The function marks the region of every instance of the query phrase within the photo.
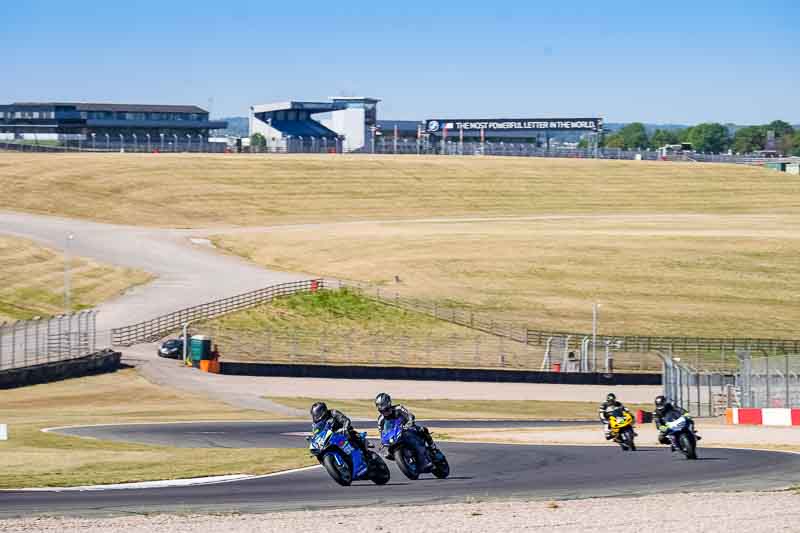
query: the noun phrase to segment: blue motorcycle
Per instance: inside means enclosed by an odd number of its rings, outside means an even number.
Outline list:
[[[421,434],[425,429],[415,425],[404,427],[400,419],[385,420],[381,432],[381,443],[383,448],[387,450],[387,457],[393,459],[404,475],[411,480],[417,480],[422,473],[431,473],[438,478],[442,479],[448,477],[450,472],[449,464],[444,454],[437,447],[428,445],[427,440]]]
[[[378,485],[386,484],[390,478],[390,473],[387,465],[379,455],[369,449],[365,454],[361,449],[350,442],[345,432],[333,431],[331,421],[317,423],[312,426],[312,434],[308,437],[310,453],[316,457],[334,481],[343,486],[350,486],[353,481],[369,479]],[[366,433],[360,433],[361,438],[366,442]]]

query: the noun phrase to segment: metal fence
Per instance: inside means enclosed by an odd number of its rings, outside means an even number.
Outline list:
[[[362,332],[330,331],[322,333],[256,331],[243,335],[239,332],[223,332],[215,333],[214,339],[223,356],[238,361],[259,361],[318,364],[322,363],[341,365],[351,364],[371,366],[409,366],[424,367],[537,369],[542,356],[540,348],[512,342],[502,337],[489,337],[478,335],[403,335],[367,334]]]
[[[742,351],[738,353],[740,366],[737,376],[737,385],[740,392],[740,407],[778,408],[800,407],[800,354],[786,354],[778,356],[763,355],[754,357],[751,351]]]
[[[46,363],[79,358],[97,351],[96,340],[96,314],[93,310],[70,315],[64,315],[48,319],[19,321],[8,324],[0,324],[0,371],[28,367]]]
[[[120,328],[116,328],[111,331],[111,345],[116,346],[129,346],[142,342],[152,342],[160,339],[166,335],[179,329],[187,323],[194,321],[214,318],[235,311],[246,309],[271,300],[276,297],[302,292],[314,291],[324,288],[324,281],[319,279],[290,282],[274,285],[261,289],[187,308],[149,320]]]
[[[698,153],[662,156],[659,151],[647,150],[625,150],[612,148],[586,149],[553,147],[546,148],[534,143],[451,141],[445,143],[421,141],[406,138],[397,140],[382,137],[358,152],[364,154],[407,155],[492,156],[628,160],[663,160],[761,165],[771,160],[748,155],[706,154]],[[201,137],[173,136],[163,138],[98,137],[81,140],[69,139],[56,144],[25,141],[0,141],[0,149],[27,152],[163,152],[220,153],[236,150],[225,143],[211,143]],[[280,146],[244,147],[242,152],[267,154],[290,153],[343,153],[342,140],[311,137],[290,137]]]
[[[664,395],[675,404],[686,409],[696,416],[721,416],[727,408],[739,405],[739,389],[737,385],[737,376],[733,374],[713,371],[702,371],[682,362],[670,352],[659,352],[663,365],[663,383]]]
[[[556,350],[552,346],[546,353],[559,353],[542,362],[542,368],[548,367],[554,362],[558,362],[563,370],[577,367],[583,371],[611,372],[615,370],[640,371],[661,369],[661,362],[656,353],[665,352],[680,354],[685,362],[693,361],[695,368],[732,373],[737,366],[736,350],[767,350],[773,353],[800,353],[800,340],[747,338],[717,338],[598,334],[594,338],[590,333],[531,329],[526,325],[501,320],[469,310],[443,305],[401,295],[396,291],[354,282],[334,280],[329,285],[358,291],[361,295],[398,307],[430,315],[436,318],[514,341],[531,345],[545,346],[554,342],[563,349]],[[578,361],[568,358],[573,351]]]

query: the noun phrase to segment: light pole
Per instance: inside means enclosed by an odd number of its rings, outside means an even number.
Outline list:
[[[600,304],[596,303],[593,303],[593,309],[592,332],[592,346],[593,368],[596,372],[596,367],[597,355],[596,351],[597,343],[598,316]]]
[[[124,137],[122,133],[119,134],[120,144],[120,152],[124,152]]]
[[[178,148],[178,138],[177,134],[173,134],[174,143],[173,148],[173,152],[176,152]]]
[[[70,277],[71,273],[70,244],[74,238],[74,234],[70,233],[66,236],[64,271],[64,300],[65,314],[69,315],[71,313],[70,290],[70,284],[71,280]]]
[[[146,133],[147,147],[147,151],[150,152],[151,152],[151,137],[150,133]]]
[[[163,153],[164,149],[165,135],[163,132],[159,134],[160,136],[160,144],[161,148],[160,148]]]
[[[201,152],[202,152],[203,146],[203,138],[202,134],[197,134],[198,142],[198,151]]]
[[[92,140],[92,150],[95,151],[96,151],[96,132],[92,132],[91,134]]]
[[[134,132],[132,135],[132,136],[134,143],[134,152],[138,152],[138,147],[137,136]]]
[[[187,141],[187,152],[190,152],[191,150],[191,134],[186,133]]]
[[[110,151],[110,135],[109,133],[105,133],[106,143],[106,147],[107,151]]]

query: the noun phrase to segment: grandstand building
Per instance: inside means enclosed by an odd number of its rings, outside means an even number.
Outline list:
[[[259,134],[263,136],[268,150],[305,151],[319,151],[321,146],[329,146],[347,152],[368,151],[371,138],[375,130],[378,99],[363,97],[331,97],[330,101],[315,102],[292,101],[250,106],[249,131],[251,135]]]
[[[0,140],[24,139],[45,141],[82,140],[96,139],[99,143],[108,138],[113,140],[128,139],[135,136],[140,139],[151,138],[154,142],[160,138],[187,138],[207,140],[211,131],[228,127],[226,121],[210,121],[208,111],[194,105],[148,105],[126,104],[70,103],[46,103],[26,102],[0,106]]]

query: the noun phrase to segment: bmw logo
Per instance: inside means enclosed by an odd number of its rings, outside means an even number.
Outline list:
[[[435,120],[432,120],[428,122],[428,128],[427,126],[428,131],[434,132],[439,130],[440,126],[439,122]]]

